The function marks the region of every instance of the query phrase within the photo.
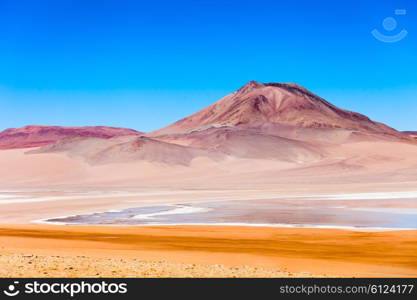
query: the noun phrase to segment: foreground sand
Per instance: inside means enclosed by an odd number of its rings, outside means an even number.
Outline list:
[[[113,258],[78,256],[58,256],[60,255],[49,256],[13,254],[4,254],[0,256],[0,277],[86,277],[90,278],[105,277],[155,278],[162,277],[196,277],[200,278],[205,277],[229,277],[233,278],[240,277],[258,277],[262,278],[269,277],[279,277],[283,278],[292,277],[318,277],[314,274],[304,273],[295,273],[267,268],[262,268],[247,266],[241,266],[233,267],[222,265],[189,264],[179,263],[172,263],[164,261],[143,261],[133,258]]]
[[[417,277],[417,231],[360,232],[330,229],[299,229],[210,226],[185,226],[129,227],[26,225],[1,225],[0,230],[0,276],[8,277],[13,276],[66,277],[70,276],[105,277],[249,277],[286,277],[337,276],[356,277],[360,276],[387,277],[399,276]]]

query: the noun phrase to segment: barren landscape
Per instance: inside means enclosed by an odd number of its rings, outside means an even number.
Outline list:
[[[358,113],[343,110],[296,84],[251,82],[210,106],[165,128],[147,133],[129,129],[109,127],[82,127],[32,126],[0,132],[0,218],[1,276],[87,276],[230,277],[391,276],[417,276],[417,143],[413,132],[401,132]],[[77,267],[73,266],[78,257],[82,263]]]

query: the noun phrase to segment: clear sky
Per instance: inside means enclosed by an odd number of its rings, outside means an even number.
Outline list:
[[[376,1],[365,0],[326,1],[322,0],[192,1],[59,0],[0,0],[0,129],[34,124],[51,125],[104,125],[128,127],[144,131],[157,129],[210,104],[251,80],[263,82],[297,82],[340,107],[360,112],[401,130],[417,130],[417,0]],[[397,43],[386,43],[375,38],[370,32],[375,29],[387,36],[394,36],[407,29],[408,35]],[[395,9],[407,9],[405,13],[396,14]]]

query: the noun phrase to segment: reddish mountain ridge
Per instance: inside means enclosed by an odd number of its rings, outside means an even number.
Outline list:
[[[139,135],[144,133],[131,129],[114,127],[98,126],[76,127],[46,126],[34,126],[27,126],[20,128],[11,128],[0,132],[0,149],[9,149],[24,148],[37,147],[51,144],[65,137],[92,137],[104,139],[120,136],[135,135]]]
[[[240,89],[206,108],[169,126],[146,135],[131,129],[108,127],[79,127],[29,126],[18,129],[9,129],[0,133],[0,149],[23,148],[45,146],[27,153],[35,154],[59,152],[83,158],[92,165],[143,161],[173,165],[189,166],[194,159],[203,157],[215,162],[225,159],[255,159],[280,161],[297,165],[318,162],[331,156],[334,146],[341,146],[348,143],[381,141],[404,142],[416,143],[411,134],[400,132],[381,123],[375,122],[361,114],[341,109],[298,85],[286,83],[260,83],[251,81]]]
[[[290,83],[260,83],[251,81],[240,89],[202,110],[171,125],[151,133],[150,136],[156,136],[188,133],[193,131],[206,129],[211,127],[234,126],[249,128],[261,127],[266,124],[300,128],[340,129],[368,133],[406,137],[404,134],[379,122],[374,122],[364,115],[338,108],[315,94],[296,84]]]
[[[409,136],[414,139],[417,139],[417,131],[404,131],[403,133],[407,134]]]

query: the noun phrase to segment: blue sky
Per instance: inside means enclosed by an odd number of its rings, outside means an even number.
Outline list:
[[[251,80],[263,82],[297,82],[340,107],[360,112],[401,130],[417,130],[417,2],[413,0],[377,1],[320,1],[295,0],[279,1],[180,1],[94,1],[0,0],[0,129],[31,124],[60,125],[106,125],[127,127],[148,131],[164,126],[210,104]],[[394,35],[405,29],[409,34],[397,43],[383,43],[370,34],[374,28],[386,35]],[[388,17],[396,18],[397,27],[388,32],[381,23]],[[395,9],[406,9],[406,15],[395,15]]]

